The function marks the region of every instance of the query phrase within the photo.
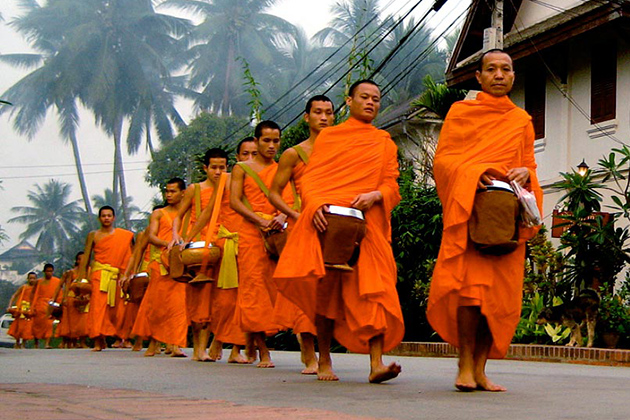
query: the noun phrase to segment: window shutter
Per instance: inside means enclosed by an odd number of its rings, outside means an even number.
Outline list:
[[[592,51],[591,58],[591,123],[599,123],[616,118],[616,88],[617,66],[617,47],[615,42],[602,44],[595,45]]]

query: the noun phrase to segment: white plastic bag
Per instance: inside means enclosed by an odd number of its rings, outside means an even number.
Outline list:
[[[542,224],[542,219],[537,204],[536,198],[534,194],[521,187],[517,182],[511,181],[511,185],[521,205],[521,217],[525,227],[534,227]]]

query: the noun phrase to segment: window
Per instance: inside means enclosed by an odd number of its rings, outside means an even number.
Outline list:
[[[591,56],[591,124],[612,120],[616,118],[616,87],[617,65],[617,47],[615,42],[594,45]]]
[[[540,139],[545,137],[545,117],[546,95],[546,79],[544,71],[542,72],[531,72],[526,75],[525,84],[525,109],[531,116],[535,134],[535,139]]]

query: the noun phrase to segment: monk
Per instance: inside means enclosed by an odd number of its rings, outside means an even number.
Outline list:
[[[256,126],[254,135],[258,153],[253,159],[235,166],[232,172],[230,191],[230,205],[244,220],[239,231],[239,284],[238,301],[235,317],[241,329],[247,333],[247,356],[250,361],[256,360],[255,347],[258,347],[260,361],[257,366],[261,368],[274,368],[265,340],[266,334],[278,332],[279,327],[271,318],[277,292],[275,284],[272,279],[275,262],[271,260],[266,252],[262,233],[271,230],[282,230],[287,216],[277,211],[269,202],[263,189],[269,189],[277,168],[274,158],[280,146],[281,129],[274,121],[263,121]]]
[[[31,271],[27,276],[27,282],[16,291],[11,298],[8,305],[7,310],[14,306],[18,309],[19,313],[8,330],[8,334],[15,338],[16,342],[14,346],[15,349],[25,348],[27,340],[33,340],[32,329],[32,323],[29,312],[31,308],[31,303],[30,299],[33,290],[37,282],[37,274]]]
[[[44,347],[51,350],[50,341],[53,335],[53,320],[50,314],[49,300],[55,300],[54,293],[61,281],[59,278],[53,276],[54,268],[52,264],[48,263],[44,265],[44,277],[37,280],[37,283],[31,294],[32,310],[33,315],[32,320],[32,331],[34,339],[35,348],[38,348],[40,339],[45,340]]]
[[[61,346],[64,348],[76,348],[74,347],[87,348],[85,341],[88,335],[87,328],[87,319],[88,313],[87,301],[84,305],[82,301],[77,302],[77,297],[70,287],[72,283],[77,277],[77,273],[84,251],[79,251],[75,257],[75,263],[73,268],[64,272],[58,287],[54,292],[55,300],[61,291],[62,293],[62,304],[63,314],[57,327],[57,336],[62,338]]]
[[[284,151],[279,160],[277,171],[272,183],[269,194],[269,200],[278,210],[289,216],[289,232],[299,216],[300,206],[299,198],[302,194],[301,179],[303,175],[317,137],[322,129],[331,126],[334,122],[334,109],[332,101],[324,95],[317,95],[307,101],[303,118],[309,126],[309,138],[299,144]],[[285,328],[291,328],[298,337],[301,351],[301,359],[305,366],[301,374],[317,374],[317,361],[315,350],[314,336],[316,335],[316,327],[310,320],[296,305],[280,294],[277,298],[274,310],[274,321]],[[298,198],[292,207],[283,200],[282,193],[291,181]]]
[[[537,228],[519,229],[519,247],[510,254],[499,256],[483,254],[474,248],[468,239],[468,224],[476,191],[485,189],[495,179],[514,181],[535,193],[539,207],[542,207],[542,193],[537,179],[534,152],[534,132],[530,116],[511,102],[507,95],[511,91],[515,77],[511,56],[500,50],[490,50],[482,56],[476,77],[482,89],[475,100],[457,102],[450,108],[440,135],[434,163],[434,175],[444,214],[443,238],[431,285],[427,313],[428,319],[435,331],[446,341],[459,348],[459,371],[454,385],[461,391],[482,390],[500,392],[506,389],[489,380],[485,372],[487,358],[504,358],[520,318],[526,240],[534,236]]]
[[[199,183],[190,185],[185,192],[177,214],[174,218],[172,225],[172,239],[167,248],[170,250],[175,244],[185,245],[182,240],[188,236],[189,226],[195,226],[204,209],[208,206],[215,191],[215,187],[220,177],[227,169],[227,159],[223,150],[219,149],[209,149],[204,156],[203,169],[207,176],[205,180]],[[207,349],[211,332],[210,327],[212,291],[213,286],[211,281],[195,283],[188,283],[186,294],[187,317],[192,326],[193,334],[193,361],[208,362],[214,361],[208,356]],[[191,240],[200,241],[205,239],[207,231],[204,225],[199,234]],[[202,273],[202,275],[209,274],[208,279],[211,280],[211,273]]]
[[[120,287],[118,283],[118,276],[125,268],[131,255],[133,239],[133,233],[129,231],[115,227],[115,210],[110,206],[104,206],[99,209],[98,217],[101,227],[97,230],[90,232],[87,238],[84,253],[78,272],[79,278],[84,278],[93,253],[93,259],[90,279],[92,290],[88,315],[89,335],[94,341],[94,347],[92,351],[100,351],[107,347],[105,337],[116,335],[117,302],[120,305]]]
[[[173,178],[168,181],[165,188],[165,198],[167,206],[154,212],[151,216],[148,233],[149,243],[151,247],[149,268],[151,272],[151,282],[154,288],[147,306],[146,315],[153,340],[165,343],[169,346],[171,357],[187,357],[180,347],[186,347],[187,343],[188,320],[186,309],[186,299],[187,285],[173,280],[169,275],[167,270],[162,261],[162,251],[165,250],[172,238],[173,221],[177,216],[186,188],[185,182],[179,178]]]
[[[220,207],[215,228],[212,237],[215,245],[221,248],[222,259],[214,268],[214,278],[218,280],[213,283],[211,317],[211,330],[213,334],[213,339],[208,352],[210,359],[216,361],[222,358],[223,343],[233,344],[227,363],[247,364],[251,362],[239,353],[245,344],[245,335],[234,318],[238,294],[238,274],[237,255],[239,240],[239,231],[243,218],[230,207],[229,174],[226,173],[226,186],[220,199]],[[192,230],[188,233],[187,240],[191,240],[207,228],[215,208],[213,201],[204,210]],[[248,160],[257,153],[246,155],[238,154],[236,159],[240,162]],[[241,151],[245,146],[236,149]],[[227,165],[228,155],[225,155]]]
[[[335,381],[339,379],[333,371],[330,350],[332,335],[341,344],[353,352],[370,354],[369,382],[378,383],[397,377],[402,369],[396,362],[385,366],[382,359],[383,353],[395,347],[404,337],[404,325],[396,288],[397,270],[390,243],[390,212],[400,200],[396,179],[398,175],[397,150],[388,133],[374,127],[372,123],[380,108],[380,90],[372,80],[360,80],[351,86],[346,101],[351,117],[340,125],[324,129],[318,136],[302,181],[302,210],[279,261],[274,277],[281,293],[296,304],[316,324],[319,349],[318,381]],[[358,260],[352,272],[343,272],[325,268],[318,233],[326,232],[327,224],[324,214],[330,204],[362,210],[367,224],[366,236],[361,243]]]
[[[242,140],[238,143],[236,150],[236,158],[237,162],[242,162],[247,161],[251,159],[258,153],[256,145],[254,141],[254,137],[247,137]]]

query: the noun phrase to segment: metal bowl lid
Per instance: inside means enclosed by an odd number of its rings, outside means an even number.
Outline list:
[[[510,192],[514,192],[512,188],[509,183],[503,181],[497,180],[492,180],[492,184],[487,186],[487,189],[492,190],[506,191]]]
[[[185,245],[184,248],[185,249],[197,249],[206,247],[206,242],[204,241],[193,241],[195,242],[190,242]],[[208,248],[212,248],[213,245],[210,242],[207,246]]]
[[[359,219],[364,220],[363,212],[357,209],[353,208],[343,207],[342,206],[328,205],[329,209],[328,213],[345,216],[354,217]]]
[[[149,277],[149,273],[145,272],[140,272],[133,275],[132,278],[140,278]]]
[[[51,300],[47,303],[51,306],[55,307],[59,307],[61,306],[60,303],[56,302],[52,300]]]

